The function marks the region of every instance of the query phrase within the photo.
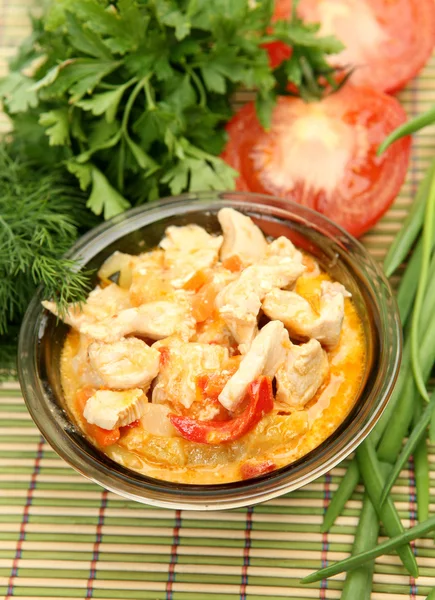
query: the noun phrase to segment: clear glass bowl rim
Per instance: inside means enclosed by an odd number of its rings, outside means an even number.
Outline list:
[[[38,360],[38,342],[47,318],[41,305],[42,289],[38,289],[27,310],[21,327],[18,356],[18,372],[23,395],[30,414],[46,440],[60,456],[81,474],[109,490],[136,501],[167,508],[202,510],[235,508],[250,505],[267,500],[299,488],[323,475],[353,452],[369,433],[379,419],[388,402],[399,371],[402,345],[401,326],[396,304],[390,286],[381,269],[361,244],[343,229],[319,213],[300,205],[268,196],[241,192],[202,192],[167,198],[132,209],[94,228],[79,239],[66,255],[84,265],[108,245],[139,228],[164,218],[196,211],[201,204],[205,212],[225,205],[245,211],[269,215],[278,220],[293,220],[325,236],[341,247],[358,271],[364,273],[365,281],[375,302],[380,342],[378,369],[374,384],[366,394],[366,401],[374,406],[357,430],[352,421],[341,435],[341,443],[321,461],[314,459],[304,465],[302,460],[296,471],[292,464],[255,479],[215,485],[197,485],[170,483],[145,477],[125,468],[102,456],[102,460],[96,460],[86,450],[86,440],[83,446],[74,443],[63,427],[52,415],[49,396],[39,375]]]

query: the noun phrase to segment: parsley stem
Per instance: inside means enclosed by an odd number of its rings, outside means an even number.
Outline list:
[[[122,192],[124,188],[124,174],[125,152],[125,141],[124,137],[121,137],[118,157],[117,170],[117,181],[118,189]]]
[[[156,109],[156,106],[152,97],[151,88],[149,81],[149,78],[146,78],[146,80],[144,83],[144,90],[146,98],[147,104],[147,108],[150,112]]]
[[[201,108],[206,107],[207,99],[203,84],[198,76],[193,69],[189,66],[185,64],[185,70],[190,76],[194,82],[198,92],[199,96],[199,104]]]
[[[124,113],[122,121],[121,128],[123,133],[128,136],[128,132],[127,128],[128,126],[128,122],[131,110],[136,99],[141,90],[145,86],[149,79],[151,75],[147,75],[147,76],[141,79],[136,85],[133,89],[128,99]]]

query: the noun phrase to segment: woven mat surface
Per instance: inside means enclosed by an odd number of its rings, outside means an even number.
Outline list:
[[[323,514],[346,466],[345,462],[326,476],[296,492],[252,508],[212,513],[188,512],[158,509],[125,500],[84,479],[63,462],[44,441],[28,415],[17,383],[0,385],[0,598],[76,598],[174,600],[221,600],[340,599],[342,576],[311,586],[300,587],[299,579],[314,569],[346,556],[350,552],[361,503],[361,488],[357,491],[329,534],[318,533]],[[418,540],[416,552],[421,575],[416,582],[406,575],[396,555],[381,557],[376,562],[372,600],[424,599],[435,584],[435,545],[432,538]],[[417,185],[435,152],[435,128],[428,128],[415,139],[411,165],[402,193],[384,219],[363,240],[374,256],[381,260],[406,215]],[[6,73],[8,60],[28,30],[28,13],[32,0],[0,0],[0,76]],[[424,110],[435,102],[435,56],[423,73],[399,95],[409,116]],[[394,497],[405,527],[415,524],[415,485],[411,463],[394,486]],[[431,509],[435,509],[435,446],[429,455],[432,472]],[[7,118],[0,114],[0,132],[8,129]]]

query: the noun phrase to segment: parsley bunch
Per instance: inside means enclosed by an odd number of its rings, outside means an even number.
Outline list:
[[[257,111],[262,122],[267,128],[277,93],[288,93],[288,82],[295,84],[304,98],[311,99],[323,90],[322,81],[333,80],[324,55],[337,52],[343,47],[334,37],[317,38],[318,27],[302,23],[295,15],[292,21],[271,25],[274,0],[56,0],[42,19],[33,20],[33,32],[13,62],[11,74],[0,82],[0,96],[13,122],[15,140],[32,160],[64,166],[75,176],[88,197],[87,206],[96,214],[108,218],[135,204],[186,191],[233,188],[237,173],[218,157],[225,142],[224,125],[232,115],[231,100],[234,91],[241,87],[257,89]],[[270,66],[264,44],[280,40],[294,47],[292,57],[274,71]]]

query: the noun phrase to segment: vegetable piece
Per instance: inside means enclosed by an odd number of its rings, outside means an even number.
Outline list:
[[[420,231],[423,224],[426,203],[432,181],[435,175],[435,161],[433,161],[424,178],[420,184],[417,193],[410,210],[399,232],[395,237],[384,260],[384,270],[387,277],[390,277],[405,259]],[[413,279],[417,282],[414,275],[415,271],[412,271]]]
[[[430,402],[427,406],[415,425],[395,464],[393,469],[389,475],[381,496],[380,502],[383,504],[391,490],[394,483],[414,450],[418,445],[430,422],[432,414],[435,408],[435,393],[432,393]]]
[[[351,497],[360,479],[360,473],[357,461],[354,458],[349,464],[343,477],[340,482],[339,486],[332,498],[326,511],[323,522],[321,526],[321,532],[324,533],[328,531],[334,523],[337,518],[341,513],[346,503]]]
[[[209,282],[202,286],[193,297],[191,302],[192,308],[192,315],[196,322],[198,323],[202,322],[211,317],[215,309],[214,302],[219,289],[214,282]]]
[[[276,469],[276,465],[272,460],[268,460],[263,462],[246,462],[242,464],[240,469],[241,475],[243,480],[250,479],[270,472]]]
[[[384,542],[371,549],[338,562],[325,568],[319,570],[307,576],[301,580],[301,583],[308,584],[354,569],[378,557],[404,547],[404,545],[427,534],[431,531],[435,530],[435,516],[423,522]]]
[[[379,532],[379,520],[375,509],[367,494],[365,494],[357,528],[352,549],[352,555],[357,555],[360,553],[373,548],[376,544]],[[370,600],[374,567],[374,561],[348,573],[343,588],[340,600]]]
[[[169,416],[171,422],[181,435],[184,438],[197,443],[211,444],[215,445],[236,440],[252,429],[261,419],[264,415],[271,411],[273,407],[273,398],[272,381],[270,377],[262,377],[250,384],[246,396],[248,404],[241,414],[228,421],[202,421],[186,417],[173,414]]]
[[[332,1],[302,0],[297,3],[297,13],[306,22],[320,22],[322,35],[335,35],[344,43],[344,48],[340,53],[332,55],[328,61],[331,65],[356,67],[351,80],[359,85],[368,85],[378,90],[391,92],[402,88],[420,70],[431,55],[435,39],[435,7],[432,0],[397,0],[393,2],[386,0],[336,0]],[[275,18],[289,18],[291,13],[292,0],[276,0]],[[273,49],[274,55],[282,51],[279,46]]]
[[[383,488],[385,484],[385,477],[382,469],[387,472],[387,467],[382,467],[379,462],[373,445],[369,438],[360,446],[356,452],[359,466],[366,490],[389,536],[398,535],[404,531],[400,518],[390,497],[389,496],[383,506],[380,502]],[[418,567],[414,555],[410,546],[406,546],[398,550],[399,555],[405,567],[412,576],[418,577]]]
[[[306,103],[292,97],[280,97],[273,112],[271,128],[268,132],[262,128],[256,116],[253,103],[245,105],[227,125],[229,140],[221,157],[241,174],[236,183],[237,189],[270,194],[302,203],[330,217],[354,235],[359,236],[376,223],[393,201],[404,180],[410,152],[410,138],[404,138],[379,159],[376,155],[376,148],[386,135],[406,119],[406,115],[397,100],[380,92],[366,88],[357,88],[347,84],[338,92],[320,102]]]
[[[98,272],[98,276],[103,282],[107,283],[110,281],[114,282],[122,288],[127,289],[130,287],[132,279],[132,269],[135,261],[135,257],[118,251],[116,251],[104,261]],[[113,275],[117,273],[116,281],[113,281]]]
[[[431,182],[428,196],[426,204],[425,217],[422,236],[422,258],[416,297],[412,318],[411,333],[411,359],[414,376],[417,387],[424,400],[429,401],[429,397],[426,388],[419,359],[419,347],[421,342],[420,335],[420,322],[422,306],[427,284],[430,260],[434,234],[435,202],[435,177],[433,177]]]
[[[435,588],[433,589],[432,589],[428,596],[426,600],[435,600]]]
[[[417,497],[417,515],[419,522],[423,522],[429,518],[430,488],[429,466],[428,455],[428,451],[425,437],[422,437],[418,443],[414,451],[414,472]]]
[[[378,155],[380,155],[393,143],[405,136],[410,135],[435,122],[435,106],[427,111],[409,120],[391,133],[381,144],[378,149]],[[429,170],[426,175],[427,177]]]

